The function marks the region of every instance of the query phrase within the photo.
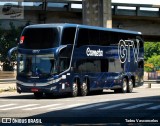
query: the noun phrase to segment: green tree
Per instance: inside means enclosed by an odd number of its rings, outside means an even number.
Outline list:
[[[21,30],[21,28],[17,28],[12,24],[14,23],[10,23],[10,30],[6,30],[0,29],[0,52],[1,58],[0,56],[0,61],[3,62],[3,70],[8,71],[8,70],[12,70],[13,68],[13,63],[11,63],[7,60],[7,56],[9,49],[11,49],[13,47],[17,46],[17,41],[19,37]],[[15,59],[15,55],[14,55],[12,60],[14,61]]]
[[[160,54],[160,42],[145,42],[144,47],[144,57],[145,61],[146,61],[153,56],[156,56]]]
[[[156,55],[158,56],[153,56],[147,60],[148,63],[152,63],[154,66],[154,68],[156,68],[160,67],[160,55]]]

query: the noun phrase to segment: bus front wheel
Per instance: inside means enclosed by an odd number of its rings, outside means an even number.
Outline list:
[[[34,92],[34,96],[37,98],[41,98],[43,96],[43,92]]]
[[[88,93],[88,89],[87,84],[88,83],[84,82],[83,83],[81,86],[80,95],[82,96],[86,96]]]
[[[128,93],[132,93],[133,89],[133,80],[131,78],[128,83],[127,90]]]

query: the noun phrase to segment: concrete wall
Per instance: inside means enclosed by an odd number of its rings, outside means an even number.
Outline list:
[[[9,25],[10,22],[13,22],[15,26],[19,27],[21,26],[25,26],[29,21],[31,25],[32,24],[49,23],[73,23],[82,24],[82,13],[78,13],[74,12],[76,13],[66,12],[51,12],[51,11],[46,13],[46,14],[41,11],[25,11],[24,14],[24,19],[15,20],[13,19],[1,19],[0,22],[1,25],[0,26],[1,28],[8,29],[10,28]]]
[[[17,26],[25,26],[28,21],[30,21],[30,24],[45,23],[76,23],[81,24],[83,23],[82,18],[82,13],[78,12],[48,12],[46,15],[44,14],[40,11],[25,11],[24,14],[24,19],[20,20],[0,20],[1,27],[5,29],[9,29],[9,23],[12,22]],[[160,18],[141,17],[125,16],[119,16],[115,15],[117,16],[112,16],[112,24],[113,28],[118,28],[130,30],[139,31],[143,33],[143,35],[149,37],[145,40],[153,40],[160,41]],[[44,22],[43,18],[45,18],[46,16],[46,20]],[[41,19],[40,17],[41,14]]]
[[[139,31],[143,33],[145,35],[149,35],[160,36],[160,21],[157,17],[157,19],[149,18],[150,17],[146,18],[142,18],[144,17],[139,18],[137,17],[135,18],[131,17],[133,18],[129,17],[115,16],[113,18],[113,27],[116,28],[126,29],[130,30]]]
[[[112,15],[111,4],[111,0],[83,0],[83,4],[82,2],[83,8],[83,24],[96,26],[100,26],[110,28],[112,27]]]

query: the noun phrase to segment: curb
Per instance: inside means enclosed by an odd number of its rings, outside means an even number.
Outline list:
[[[160,88],[160,84],[148,84],[145,83],[141,86],[136,88]]]

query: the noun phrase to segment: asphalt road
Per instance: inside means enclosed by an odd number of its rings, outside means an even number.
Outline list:
[[[49,98],[48,97],[44,97],[40,99],[36,99],[32,94],[18,94],[15,92],[8,92],[0,93],[0,115],[1,119],[0,122],[5,122],[11,119],[11,122],[15,124],[28,123],[42,123],[69,124],[100,124],[104,125],[113,123],[115,124],[119,123],[123,124],[128,125],[128,122],[131,125],[143,124],[152,125],[160,125],[160,88],[135,88],[133,93],[125,93],[127,94],[117,93],[116,94],[112,91],[108,90],[104,90],[103,94],[91,95],[84,97],[76,97],[74,98],[63,95]]]

